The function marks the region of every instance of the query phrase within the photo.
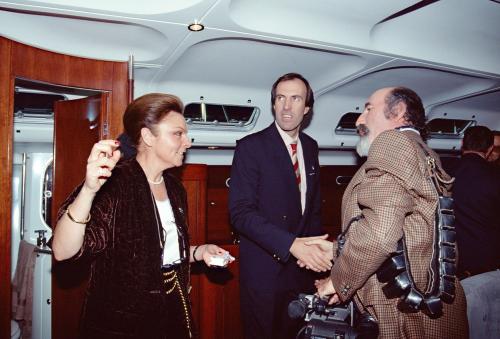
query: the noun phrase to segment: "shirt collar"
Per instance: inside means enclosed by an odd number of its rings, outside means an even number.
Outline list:
[[[291,144],[292,143],[298,143],[298,135],[297,138],[293,138],[289,135],[283,130],[281,128],[275,120],[275,125],[283,141],[287,146]]]
[[[420,134],[420,132],[414,127],[409,125],[406,125],[402,126],[395,128],[396,130],[401,131],[412,131],[418,134],[419,136]]]

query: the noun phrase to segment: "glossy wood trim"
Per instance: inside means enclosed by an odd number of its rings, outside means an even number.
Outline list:
[[[110,106],[108,110],[108,123],[109,133],[107,137],[116,139],[123,129],[122,124],[122,117],[128,104],[128,92],[127,73],[128,71],[126,62],[113,64],[113,79],[112,95],[107,99]]]
[[[9,113],[13,111],[13,97],[10,90],[13,86],[13,81],[10,77],[11,69],[11,42],[4,38],[0,37],[0,117],[0,162],[0,230],[0,279],[1,283],[0,292],[0,338],[10,338],[11,291],[10,283],[11,279],[11,200],[12,184],[11,180],[12,172],[12,133],[13,115]]]

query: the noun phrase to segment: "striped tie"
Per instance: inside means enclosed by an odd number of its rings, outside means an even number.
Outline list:
[[[294,170],[296,178],[296,182],[300,191],[300,187],[301,179],[299,165],[297,154],[297,143],[291,143],[290,145],[292,150],[291,157]]]

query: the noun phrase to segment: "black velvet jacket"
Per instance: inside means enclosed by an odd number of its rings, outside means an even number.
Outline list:
[[[171,301],[167,302],[161,269],[161,258],[162,250],[160,234],[162,228],[160,219],[156,212],[155,203],[143,170],[135,159],[120,161],[115,168],[112,175],[96,195],[92,205],[90,222],[87,224],[83,246],[75,258],[86,257],[92,260],[91,275],[82,314],[81,332],[83,337],[93,337],[120,338],[124,337],[145,338],[160,338],[165,336],[168,331],[164,326],[164,320],[172,310]],[[179,232],[180,253],[186,257],[181,265],[180,280],[184,295],[188,298],[189,274],[189,246],[187,228],[186,192],[180,181],[166,171],[163,176]],[[81,187],[80,185],[68,198],[62,206],[58,216],[75,198]]]

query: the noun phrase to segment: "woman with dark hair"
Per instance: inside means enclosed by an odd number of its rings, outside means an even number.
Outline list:
[[[184,107],[178,97],[166,94],[148,94],[137,99],[128,106],[123,117],[124,129],[136,151],[136,155],[120,161],[119,140],[101,140],[93,146],[88,160],[85,181],[69,196],[60,209],[52,244],[54,256],[57,260],[74,259],[84,257],[92,260],[91,275],[82,314],[80,337],[87,338],[189,338],[194,336],[189,296],[190,262],[203,261],[208,264],[214,256],[226,256],[228,252],[215,245],[209,244],[194,246],[188,245],[186,191],[179,180],[169,173],[168,169],[182,165],[184,154],[191,145],[182,111]]]

